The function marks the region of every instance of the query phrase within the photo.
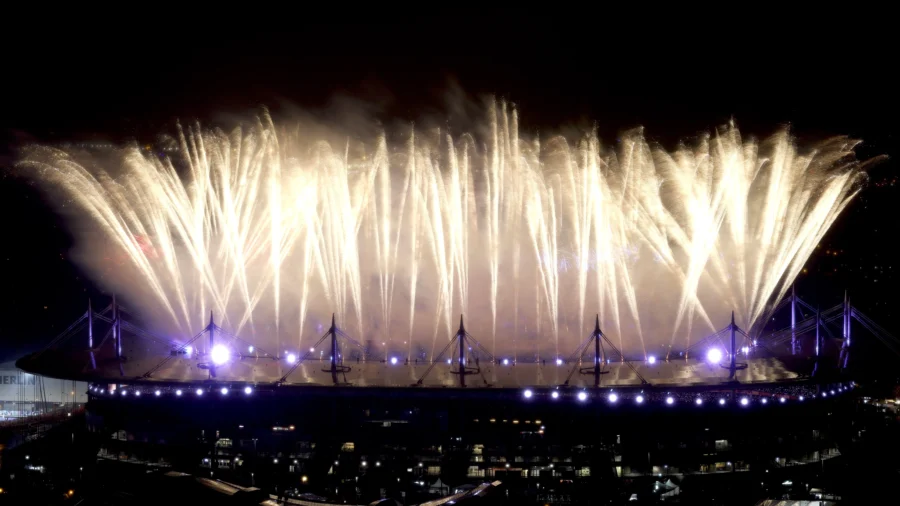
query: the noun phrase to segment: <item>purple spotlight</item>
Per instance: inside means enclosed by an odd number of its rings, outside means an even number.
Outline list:
[[[707,360],[712,363],[716,364],[721,361],[723,356],[722,351],[717,348],[713,348],[708,351],[707,356]]]
[[[780,400],[781,403],[786,403],[786,399],[785,397],[781,397]]]
[[[502,363],[504,366],[509,365],[509,360],[505,358],[502,361]]]
[[[671,405],[670,406],[674,404],[675,400],[673,397],[669,396],[668,396],[665,401],[667,405]]]
[[[161,392],[160,390],[156,390],[154,393],[156,397],[160,397],[161,396]]]
[[[724,406],[726,404],[726,400],[724,398],[720,398],[718,402],[720,403],[718,404]]]
[[[556,364],[558,365],[562,365],[563,364],[563,360],[561,358],[557,358],[556,360]]]
[[[252,393],[252,389],[250,386],[246,386],[244,389],[244,393],[247,395],[249,395]]]
[[[390,362],[392,365],[396,365],[398,361],[399,360],[395,357],[391,357]]]
[[[802,402],[803,400],[804,402],[804,396],[800,395],[802,396],[799,396],[798,400]]]
[[[584,391],[577,393],[577,397],[579,401],[583,402],[587,400],[587,396],[586,392],[582,392]]]
[[[179,389],[175,391],[176,395],[177,396],[181,397],[180,396],[182,395],[182,391],[183,390]]]
[[[765,405],[768,401],[767,398],[762,398],[761,401],[761,403]]]
[[[695,399],[695,404],[698,406],[702,406],[703,402],[702,398],[699,397]]]
[[[216,344],[213,348],[211,352],[211,359],[215,365],[223,365],[229,360],[230,356],[230,350],[225,346],[220,344]]]
[[[198,387],[195,392],[197,396],[202,396],[203,394],[203,390],[199,388]]]
[[[293,353],[288,353],[286,359],[289,364],[293,364],[296,363],[297,359],[296,355]]]
[[[610,393],[608,396],[608,401],[611,403],[616,403],[618,399],[618,398],[617,394],[613,393]]]
[[[650,365],[652,365],[656,363],[656,357],[652,355],[650,356],[649,356],[647,360]]]
[[[525,391],[524,389],[523,396],[527,399],[528,399],[532,398],[533,394],[533,391],[530,389],[526,389]]]
[[[221,395],[223,395],[223,396],[228,394],[228,389],[226,387],[222,387],[220,391]]]
[[[557,391],[553,391],[551,394],[551,398],[554,399],[554,400],[559,398],[559,394]]]
[[[637,404],[641,404],[644,402],[644,398],[642,395],[638,395],[635,400]]]
[[[745,397],[744,397],[740,399],[740,404],[745,407],[749,405],[749,399]]]

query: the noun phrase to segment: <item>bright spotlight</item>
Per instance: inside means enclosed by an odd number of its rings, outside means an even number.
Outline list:
[[[650,365],[651,363],[651,365],[656,363],[656,357],[651,355],[652,356],[649,356],[647,360]]]
[[[641,404],[644,402],[644,398],[642,395],[638,395],[635,400],[637,404]]]
[[[724,398],[720,398],[718,402],[720,403],[718,404],[724,406],[726,404],[726,400]]]
[[[228,389],[226,387],[222,387],[220,390],[220,393],[223,395],[227,395],[228,393]]]
[[[557,358],[556,360],[556,364],[558,365],[562,365],[563,364],[563,360],[561,358]]]
[[[702,398],[699,398],[699,397],[695,399],[695,403],[697,406],[701,406],[703,403],[703,402]]]
[[[193,350],[193,347],[189,345],[187,346],[186,346],[184,350],[187,355],[188,355],[192,354]]]
[[[781,403],[785,403],[786,402],[786,398],[785,397],[781,397],[780,400]]]
[[[390,360],[390,362],[392,365],[396,365],[398,361],[399,360],[395,357],[391,357]]]
[[[801,401],[805,400],[804,399],[804,396],[800,395],[802,396],[799,396],[798,400]]]
[[[121,395],[125,396],[127,395],[127,391],[126,390],[122,390],[121,393]]]
[[[252,345],[248,347],[248,351],[249,353],[253,353],[255,349]]]
[[[665,401],[667,405],[673,405],[675,401],[674,397],[668,396]]]
[[[505,366],[509,364],[509,360],[505,358],[502,360],[502,364]]]
[[[533,394],[532,390],[528,389],[526,389],[523,393],[524,397],[527,399],[528,399],[532,398]]]
[[[140,397],[141,393],[140,391],[136,391],[135,394],[136,397]]]
[[[719,363],[722,359],[722,351],[717,348],[713,348],[708,351],[707,356],[707,360],[712,363]]]
[[[179,389],[177,390],[176,391],[176,396],[180,396],[182,395],[182,391],[183,390]]]
[[[580,392],[579,392],[577,396],[578,400],[583,402],[587,400],[587,396],[586,392],[582,392],[584,391]]]
[[[761,403],[765,405],[766,403],[767,405],[768,400],[766,398],[762,398],[761,401]]]
[[[221,344],[217,344],[212,348],[211,355],[212,362],[216,365],[221,365],[225,363],[229,360],[230,356],[230,352],[228,348]]]
[[[825,397],[827,397],[827,393],[825,392],[823,392],[822,395],[823,399]]]
[[[835,391],[833,390],[832,390],[829,392],[833,395],[835,395]]]
[[[608,399],[610,403],[614,403],[617,402],[618,398],[617,394],[613,393],[610,393],[608,397]]]
[[[286,359],[289,364],[292,364],[296,363],[297,359],[296,355],[292,353],[288,353]]]
[[[246,386],[244,389],[244,393],[247,395],[249,395],[252,393],[252,389],[250,386]]]
[[[551,394],[552,399],[558,399],[559,397],[559,393],[557,391],[553,391]]]
[[[202,396],[203,394],[203,390],[198,388],[195,392],[197,396]]]
[[[161,396],[161,392],[160,390],[156,390],[154,393],[157,397]]]
[[[749,354],[749,347],[747,346],[743,346],[741,350],[744,355]]]
[[[743,406],[748,406],[749,404],[749,399],[745,397],[740,399],[740,404]]]

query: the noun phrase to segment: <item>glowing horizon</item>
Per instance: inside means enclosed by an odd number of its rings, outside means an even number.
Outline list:
[[[179,152],[174,159],[129,147],[120,149],[113,163],[84,159],[78,153],[48,148],[33,148],[21,165],[40,170],[40,180],[75,203],[81,263],[139,308],[142,317],[169,331],[193,335],[213,310],[218,324],[263,349],[305,351],[321,334],[332,311],[348,334],[405,357],[432,357],[454,333],[459,314],[466,314],[467,328],[498,355],[551,357],[568,356],[590,331],[597,313],[604,331],[626,354],[663,356],[723,327],[732,309],[740,326],[751,329],[785,293],[829,227],[857,192],[865,173],[853,154],[857,141],[836,137],[802,154],[785,130],[760,143],[744,139],[732,124],[672,153],[648,143],[639,129],[624,134],[615,149],[606,148],[592,131],[573,144],[563,138],[529,139],[519,133],[518,113],[501,103],[488,109],[484,138],[412,130],[401,143],[389,143],[385,135],[337,145],[301,128],[278,125],[264,112],[255,124],[231,131],[178,128]],[[106,243],[124,256],[123,265],[110,269]]]

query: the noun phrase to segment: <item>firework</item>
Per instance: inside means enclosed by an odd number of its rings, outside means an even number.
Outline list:
[[[488,110],[484,138],[412,131],[399,143],[389,143],[384,135],[355,143],[333,144],[304,130],[278,127],[265,112],[257,123],[228,132],[178,127],[178,154],[163,156],[134,147],[120,148],[115,164],[85,159],[72,151],[34,148],[22,163],[68,200],[97,234],[79,233],[82,262],[95,271],[104,265],[101,244],[111,243],[126,259],[106,281],[158,326],[192,335],[214,311],[219,324],[263,347],[307,349],[333,311],[346,332],[407,357],[430,357],[453,333],[458,314],[466,313],[467,327],[498,352],[548,359],[566,353],[585,337],[596,312],[607,335],[635,357],[681,349],[724,324],[732,309],[742,327],[752,329],[786,291],[830,225],[858,191],[864,174],[854,155],[855,141],[837,137],[801,153],[785,130],[761,143],[744,139],[732,124],[672,152],[650,145],[639,129],[625,134],[615,147],[605,147],[593,132],[574,142],[561,137],[530,139],[520,133],[517,112],[498,103]]]

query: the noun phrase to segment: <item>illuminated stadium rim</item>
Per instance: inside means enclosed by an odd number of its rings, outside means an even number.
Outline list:
[[[839,383],[828,384],[820,394],[798,395],[759,391],[759,384],[752,394],[735,389],[728,393],[712,391],[694,393],[687,390],[676,389],[666,390],[655,390],[645,389],[635,392],[636,388],[617,389],[608,387],[591,389],[579,388],[558,389],[560,388],[542,389],[526,388],[521,390],[523,402],[538,402],[542,400],[557,402],[567,397],[579,403],[587,403],[594,402],[607,404],[611,406],[622,405],[629,403],[638,406],[655,402],[670,407],[680,403],[689,404],[699,408],[704,407],[708,401],[716,401],[715,406],[738,406],[742,408],[748,408],[754,405],[778,405],[790,402],[801,403],[808,400],[823,399],[849,392],[855,387],[855,382]]]
[[[58,379],[102,383],[116,383],[126,377],[133,378],[132,381],[149,381],[167,383],[206,381],[202,379],[179,380],[175,378],[154,376],[155,368],[141,376],[119,375],[120,371],[107,371],[109,374],[99,373],[93,364],[94,371],[77,373],[73,371],[62,372],[49,370],[40,363],[36,363],[33,354],[21,358],[15,362],[17,367],[30,373]],[[198,362],[201,368],[217,369],[233,362],[242,362],[246,359],[268,359],[286,362],[287,366],[297,367],[300,363],[327,364],[332,362],[330,358],[311,358],[298,352],[288,351],[282,356],[252,356],[235,353],[231,348],[217,343],[211,353],[198,353],[198,356],[209,356],[209,362]],[[709,348],[706,358],[678,358],[673,360],[661,359],[651,354],[645,359],[606,359],[604,364],[619,367],[630,367],[636,364],[645,364],[651,368],[660,362],[683,362],[690,365],[704,365],[717,366],[728,354],[717,348]],[[548,366],[545,360],[525,360],[506,357],[495,357],[484,364],[501,366],[505,368],[524,366],[567,368],[575,367],[582,369],[583,360],[556,358],[551,360]],[[713,386],[722,384],[723,378],[698,376],[691,379],[701,380],[681,383],[664,381],[656,385],[661,388],[666,387]],[[383,358],[362,360],[364,364],[401,368],[413,366],[412,361],[393,355],[388,355]],[[450,364],[459,363],[459,358],[416,361],[415,367],[433,366],[444,363]],[[745,381],[741,384],[766,384],[804,380],[797,377]],[[267,383],[263,380],[250,380],[225,374],[218,381],[225,383]],[[309,382],[294,382],[285,380],[290,373],[280,380],[272,379],[269,383],[281,385],[309,385]],[[446,388],[450,385],[436,384],[416,384],[417,387],[436,388]],[[648,385],[652,382],[619,385],[624,387]],[[500,386],[491,384],[487,388],[519,388],[516,386]],[[396,384],[376,386],[404,387],[413,385]],[[558,384],[544,384],[537,387],[556,387]],[[709,354],[719,354],[714,360],[710,358]],[[376,385],[356,385],[368,388]],[[582,370],[582,374],[587,375],[592,373]],[[172,356],[168,354],[162,364]],[[192,355],[196,349],[187,353]],[[194,348],[188,344],[187,349]]]
[[[792,394],[760,391],[760,385],[732,385],[729,392],[720,391],[694,391],[676,388],[671,389],[639,388],[591,388],[571,387],[507,389],[472,389],[476,391],[492,390],[496,393],[517,393],[522,402],[554,404],[567,401],[579,404],[602,404],[611,407],[630,405],[636,407],[658,405],[669,408],[681,405],[696,409],[721,409],[727,407],[745,409],[755,406],[776,406],[832,399],[850,391],[857,387],[854,381],[843,383],[829,383],[821,386],[820,393]],[[209,398],[222,400],[248,398],[261,394],[269,394],[284,390],[297,390],[269,384],[231,383],[175,383],[134,382],[121,384],[107,383],[89,383],[88,395],[96,398],[117,399],[164,398],[187,399]],[[335,388],[310,384],[312,390],[333,392]],[[752,392],[741,390],[737,386],[754,387]],[[447,388],[439,390],[460,392],[466,389]],[[347,388],[358,392],[372,389]],[[778,388],[777,384],[769,384],[769,388]],[[435,390],[409,389],[421,392]],[[388,390],[392,387],[381,387]]]
[[[284,381],[273,378],[256,380],[222,374],[218,377],[183,379],[164,377],[127,375],[121,376],[118,371],[98,372],[76,372],[72,370],[55,370],[32,360],[27,356],[17,361],[16,366],[26,372],[45,377],[99,384],[115,384],[124,383],[161,385],[174,384],[195,386],[200,385],[243,385],[268,386],[276,388],[349,387],[360,389],[435,389],[440,390],[461,388],[455,384],[451,385],[444,382],[431,382],[423,384],[399,381],[387,383],[355,383],[351,382],[339,383],[328,381]],[[601,388],[638,389],[647,388],[680,390],[718,388],[759,388],[816,383],[832,383],[824,379],[818,380],[809,376],[803,376],[731,382],[722,377],[710,377],[694,376],[683,382],[674,377],[657,383],[651,382],[641,384],[632,378],[617,384],[601,385]],[[583,383],[571,385],[555,382],[532,384],[523,382],[516,384],[491,383],[483,385],[468,385],[465,390],[481,389],[495,391],[516,391],[524,388],[543,389],[568,388],[598,388],[588,384],[589,379]],[[390,357],[384,360],[367,363],[393,368],[404,368],[409,364],[393,363]],[[616,366],[626,366],[634,361],[610,362]],[[524,362],[525,366],[543,367],[540,363]],[[578,367],[578,361],[567,361],[563,364]],[[436,365],[441,361],[421,363],[422,368],[429,364]],[[328,366],[329,360],[312,362]],[[560,366],[551,363],[545,366],[555,369]],[[701,359],[696,364],[713,364]],[[588,376],[592,373],[582,371],[581,375]],[[503,363],[503,359],[498,358],[496,362]],[[299,365],[294,361],[293,366]],[[515,366],[509,365],[510,370]]]

